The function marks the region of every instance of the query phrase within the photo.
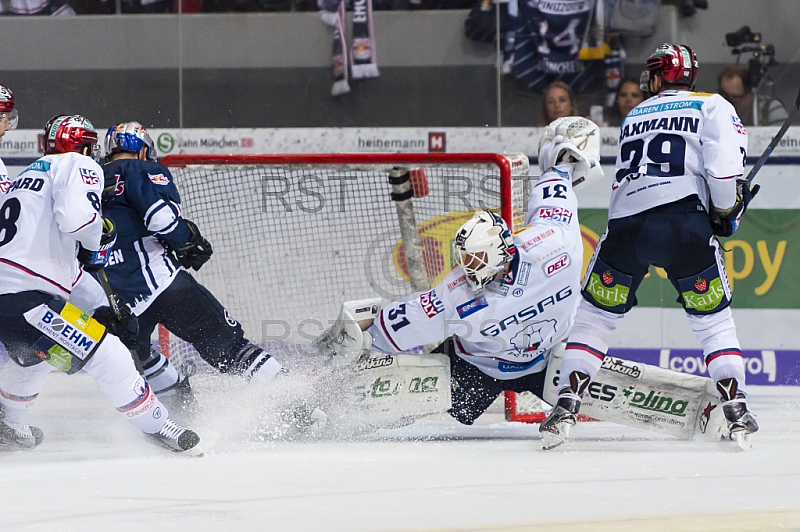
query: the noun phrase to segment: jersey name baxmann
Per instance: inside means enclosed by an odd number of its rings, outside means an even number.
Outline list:
[[[479,331],[483,336],[492,337],[496,336],[507,329],[511,325],[524,323],[545,311],[545,307],[554,305],[573,294],[571,286],[565,286],[554,294],[548,296],[534,304],[524,308],[515,314],[505,317],[497,323],[493,323]]]
[[[655,130],[679,131],[697,133],[698,131],[700,118],[687,117],[683,116],[679,117],[670,117],[656,118],[649,120],[638,122],[628,123],[627,120],[621,131],[620,138],[620,142],[628,137],[643,134]]]

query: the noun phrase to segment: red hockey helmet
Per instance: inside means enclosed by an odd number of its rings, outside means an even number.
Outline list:
[[[98,135],[93,125],[85,117],[78,115],[56,115],[46,125],[44,131],[42,151],[46,154],[81,152],[83,148],[88,146],[93,154],[97,151]]]
[[[11,90],[0,84],[0,119],[4,116],[7,117],[11,127],[11,129],[15,129],[18,121],[18,114],[15,108],[15,99]]]
[[[692,49],[685,45],[680,45],[665,43],[660,46],[648,59],[646,64],[647,82],[657,75],[666,83],[682,86],[694,89],[698,71],[698,63],[696,55]]]

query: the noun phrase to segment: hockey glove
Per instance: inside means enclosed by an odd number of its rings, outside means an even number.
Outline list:
[[[91,273],[99,271],[106,265],[109,251],[115,244],[117,235],[116,228],[111,219],[103,217],[102,222],[103,229],[100,242],[100,247],[98,251],[86,250],[80,243],[77,258],[83,267],[84,271]]]
[[[191,268],[197,271],[209,260],[213,252],[211,244],[200,234],[199,230],[195,224],[189,220],[185,220],[191,232],[191,236],[188,242],[180,247],[176,252],[177,259],[183,267],[187,269]]]
[[[139,332],[139,328],[138,319],[132,313],[126,303],[119,306],[121,315],[117,316],[109,306],[98,307],[92,317],[100,323],[105,326],[108,331],[119,338],[126,346],[130,347],[134,345]]]
[[[742,216],[745,212],[749,204],[760,190],[760,185],[755,185],[751,190],[749,182],[743,179],[737,180],[737,195],[736,202],[732,208],[726,211],[721,211],[717,210],[712,207],[711,220],[713,232],[716,236],[729,237],[735,232],[739,225]]]

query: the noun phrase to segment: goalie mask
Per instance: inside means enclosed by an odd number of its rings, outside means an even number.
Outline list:
[[[46,124],[40,148],[45,155],[75,152],[82,153],[84,148],[89,148],[89,156],[97,159],[98,141],[98,135],[93,125],[85,117],[78,115],[56,115]]]
[[[144,126],[135,121],[131,121],[110,127],[105,136],[104,146],[106,155],[122,152],[134,153],[137,154],[143,149],[147,149],[146,156],[147,160],[153,161],[157,161],[157,153],[152,139]]]
[[[512,260],[516,252],[509,227],[501,217],[489,211],[479,211],[457,231],[453,244],[453,252],[458,264],[464,269],[467,281],[474,293],[479,293],[503,270],[503,266]]]
[[[545,129],[539,143],[538,158],[539,166],[542,173],[555,166],[562,163],[573,163],[572,182],[573,187],[596,180],[605,176],[600,165],[600,138],[598,126],[590,120],[576,116],[558,118],[549,124]]]
[[[18,113],[15,107],[15,99],[13,94],[10,89],[0,84],[0,119],[5,116],[8,120],[10,129],[16,129],[18,122]]]

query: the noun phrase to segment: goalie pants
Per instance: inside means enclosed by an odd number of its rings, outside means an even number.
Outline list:
[[[738,379],[740,392],[746,393],[743,361],[730,307],[731,294],[719,245],[713,234],[709,216],[698,197],[693,195],[675,202],[658,206],[631,216],[609,220],[608,226],[588,267],[576,318],[565,352],[562,374],[565,378],[573,371],[585,372],[593,379],[607,353],[610,334],[616,329],[620,319],[636,304],[636,291],[652,265],[662,267],[678,293],[677,302],[682,305],[693,331],[702,344],[709,373],[714,382],[731,377]],[[565,381],[559,383],[559,390],[567,386]],[[626,294],[620,298],[613,294]]]
[[[16,426],[27,424],[28,409],[41,391],[46,376],[55,368],[37,356],[37,351],[32,347],[42,336],[42,332],[26,321],[24,313],[53,299],[52,295],[36,291],[28,291],[19,293],[0,295],[0,336],[12,360],[4,365],[0,374],[0,401],[5,411],[5,420],[9,425]],[[107,333],[82,369],[90,374],[107,400],[130,422],[145,433],[155,433],[162,429],[168,417],[167,409],[161,404],[134,366],[128,350],[117,337]]]
[[[452,406],[448,413],[462,424],[471,425],[497,398],[503,391],[513,391],[519,393],[526,391],[531,392],[538,397],[542,397],[546,373],[546,369],[540,372],[526,375],[516,379],[502,380],[491,377],[457,355],[451,337],[433,351],[446,354],[450,358],[451,372],[451,394]]]
[[[171,332],[195,347],[203,359],[221,372],[236,371],[236,360],[241,349],[250,343],[244,336],[242,326],[233,318],[212,293],[182,269],[176,276],[173,281],[138,318],[140,330],[135,345],[136,353],[142,365],[150,359],[150,339],[157,325],[161,323]]]

